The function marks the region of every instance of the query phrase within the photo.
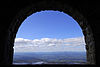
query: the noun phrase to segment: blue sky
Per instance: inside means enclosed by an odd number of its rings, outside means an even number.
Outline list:
[[[34,45],[38,43],[41,43],[42,47],[37,47],[37,49],[36,50],[34,49],[34,51],[46,51],[44,50],[51,51],[50,49],[52,49],[52,51],[56,51],[56,50],[59,51],[65,48],[64,52],[65,51],[68,51],[69,48],[71,52],[72,51],[76,49],[76,51],[84,51],[85,49],[84,50],[84,45],[78,46],[79,47],[75,46],[70,46],[70,48],[68,44],[70,44],[71,44],[76,43],[73,45],[78,44],[85,44],[84,41],[84,37],[81,29],[77,22],[70,16],[62,12],[56,11],[40,11],[42,12],[37,12],[28,17],[24,20],[17,33],[15,41],[17,41],[14,43],[18,42],[17,47],[19,43],[20,44],[24,43],[25,46],[25,43],[27,43],[31,45],[31,47],[34,41]],[[58,42],[59,40],[60,44],[64,44],[62,42],[64,42],[65,43],[65,40],[67,40],[66,42],[67,42],[66,44],[68,45],[64,46],[66,45],[60,46],[56,46],[57,49],[55,50],[54,45],[54,43],[58,43],[55,45],[59,44]],[[48,47],[44,46],[43,48],[43,44],[48,45],[48,46],[51,45],[54,47]],[[29,48],[23,49],[25,48],[23,47],[22,46],[23,50],[20,51],[25,51]],[[18,52],[19,51],[21,50],[16,48]],[[70,43],[69,42],[69,40],[71,40],[73,41],[70,41]],[[76,41],[79,43],[74,42]],[[29,50],[32,51],[33,51],[33,50]],[[24,42],[21,42],[22,41]],[[50,43],[47,43],[48,42]],[[41,50],[38,50],[39,49]]]

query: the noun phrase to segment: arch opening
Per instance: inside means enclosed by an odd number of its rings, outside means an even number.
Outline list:
[[[86,64],[86,56],[85,43],[83,34],[81,29],[77,22],[71,17],[68,15],[62,12],[49,10],[47,11],[42,11],[35,13],[34,13],[25,19],[23,23],[21,25],[17,34],[17,38],[15,39],[14,52],[14,64],[24,64],[22,63],[31,64],[36,64],[40,63],[45,64]],[[30,58],[32,55],[33,57],[30,61]],[[20,58],[22,56],[25,58]],[[55,57],[58,56],[57,58]],[[23,59],[26,58],[28,59]],[[37,58],[39,59],[34,59]],[[35,57],[36,56],[38,57]],[[50,60],[51,59],[53,60]]]

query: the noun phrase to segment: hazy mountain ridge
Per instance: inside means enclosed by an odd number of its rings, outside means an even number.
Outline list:
[[[36,53],[32,52],[34,53],[17,53],[14,55],[14,59],[13,63],[21,63],[19,64],[24,63],[35,64],[33,63],[42,64],[67,64],[80,63],[86,63],[86,56],[85,52],[36,52],[38,53],[34,52]]]

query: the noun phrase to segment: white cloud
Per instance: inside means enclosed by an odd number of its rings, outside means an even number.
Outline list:
[[[55,46],[55,44],[48,44],[48,46]]]
[[[65,46],[67,44],[69,46],[78,46],[85,45],[84,37],[79,37],[75,38],[68,38],[63,40],[64,42],[65,44],[66,42]]]
[[[77,37],[77,38],[56,39],[56,38],[41,38],[41,39],[34,39],[34,40],[24,39],[24,38],[17,38],[15,39],[15,43],[14,43],[14,49],[18,50],[18,51],[21,51],[22,50],[23,51],[24,50],[24,51],[31,51],[34,50],[35,51],[35,48],[36,50],[41,50],[41,49],[48,49],[48,48],[50,49],[51,47],[59,47],[59,50],[62,50],[62,49],[60,49],[62,45],[63,48],[64,46],[66,47],[66,46],[82,46],[82,45],[85,45],[85,42],[84,42],[84,37]],[[55,49],[56,49],[56,48]],[[25,49],[25,50],[24,49]],[[53,50],[53,49],[52,49]]]

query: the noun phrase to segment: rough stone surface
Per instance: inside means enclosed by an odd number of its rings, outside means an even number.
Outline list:
[[[67,1],[65,0],[59,0],[61,1],[53,0],[37,0],[29,1],[31,0],[27,1],[27,0],[23,2],[16,1],[12,0],[14,1],[3,2],[7,5],[4,5],[6,6],[0,5],[4,7],[0,8],[2,12],[1,13],[2,19],[0,19],[4,22],[0,22],[0,37],[1,41],[0,48],[0,65],[11,65],[13,60],[13,52],[14,40],[19,27],[26,18],[32,14],[38,11],[47,10],[55,10],[62,11],[68,14],[76,20],[82,29],[83,33],[85,37],[86,46],[87,54],[87,63],[90,64],[97,64],[96,62],[96,58],[98,58],[96,54],[97,50],[96,46],[98,46],[99,42],[98,37],[99,33],[97,29],[99,28],[99,23],[98,25],[99,20],[97,16],[97,12],[95,11],[98,11],[99,13],[98,6],[98,2],[90,1],[92,2],[86,1],[77,1],[79,2],[72,0]],[[97,4],[95,5],[92,4]]]

